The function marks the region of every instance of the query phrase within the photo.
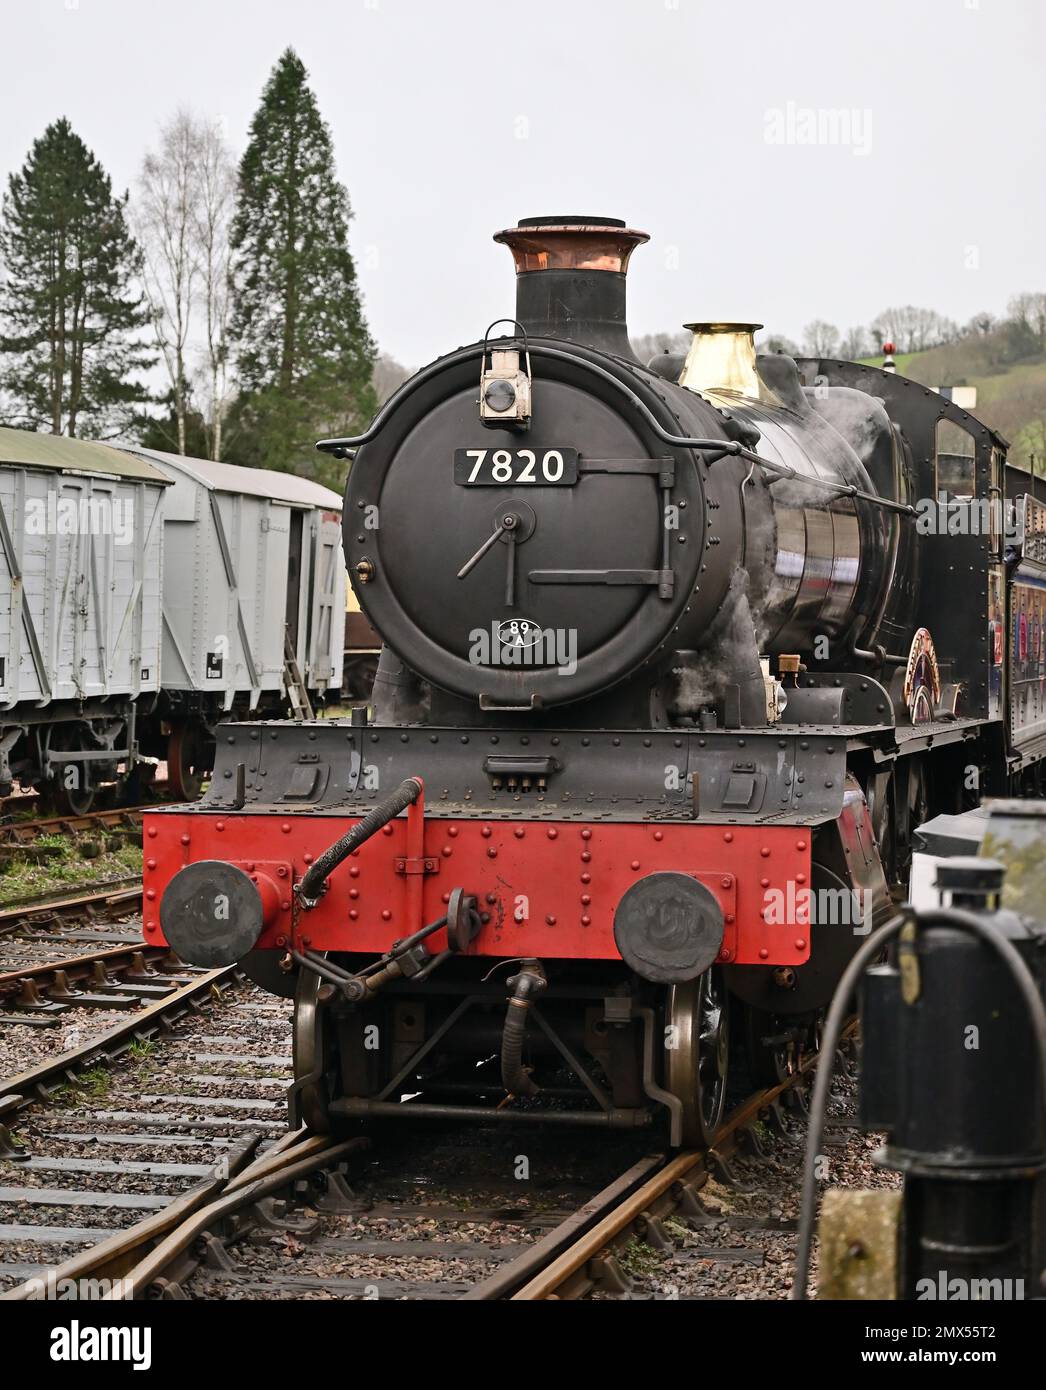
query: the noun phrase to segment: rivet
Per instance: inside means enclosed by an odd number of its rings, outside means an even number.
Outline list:
[[[587,873],[582,873],[580,877],[580,882],[587,884],[591,882],[591,874]]]
[[[522,839],[525,835],[525,829],[522,827],[515,827],[514,834],[517,839]]]
[[[583,851],[580,857],[582,861],[586,863],[591,861],[592,856],[590,851]]]
[[[558,836],[558,830],[554,828],[549,828],[547,832],[547,837],[551,840],[555,840]]]
[[[149,838],[155,838],[157,834],[157,831],[155,827],[149,826],[147,833]]]
[[[724,876],[721,880],[721,887],[725,889],[729,888],[731,885],[731,880],[728,876]]]
[[[760,881],[760,885],[764,888],[768,887],[770,883],[770,879],[766,877],[762,877]]]
[[[653,836],[654,840],[659,842],[663,840],[664,836],[662,831],[658,830],[655,831]]]
[[[391,910],[387,909],[383,909],[381,914],[382,920],[387,921],[391,920],[392,915]]]
[[[360,895],[359,889],[354,887],[349,890],[350,899],[358,899]]]
[[[156,927],[156,923],[152,921],[146,923],[145,929],[147,933],[155,933],[157,929]]]
[[[498,850],[494,847],[488,847],[487,856],[492,859],[497,857]]]
[[[631,863],[631,867],[634,872],[640,868],[640,861],[634,859]]]
[[[492,832],[490,827],[485,825],[481,828],[481,833],[484,838],[488,838],[491,836]]]
[[[586,893],[581,895],[580,902],[581,900],[582,905],[589,905],[591,901],[591,895]]]
[[[727,843],[731,843],[734,837],[732,831],[728,831],[724,833],[723,839]]]
[[[450,892],[444,892],[441,897],[442,903],[449,903],[450,896]]]
[[[307,865],[313,863],[313,855],[307,851],[303,855],[303,860]],[[350,875],[359,872],[358,868],[350,868]]]
[[[281,909],[284,911],[289,911],[291,905],[289,900],[285,899],[281,901]]]
[[[582,915],[580,920],[582,926],[589,926],[591,922],[591,917],[587,915]]]
[[[761,947],[759,950],[759,957],[764,960],[768,959],[769,953],[768,949],[765,947]]]
[[[584,828],[581,832],[582,839],[586,840],[590,839],[592,835],[592,831],[588,828]]]
[[[157,863],[156,859],[150,858],[147,862],[147,868],[151,870],[155,870]]]
[[[547,925],[554,926],[556,923],[556,916],[553,914],[547,914],[545,920]]]
[[[806,940],[803,938],[796,938],[795,945],[796,949],[801,951],[806,949]]]
[[[760,850],[760,855],[765,858],[770,856],[771,851],[768,846],[763,846]]]
[[[146,891],[146,898],[151,901],[156,899],[156,892],[153,888]]]
[[[190,841],[190,836],[186,833],[180,837],[181,844],[185,845],[189,845]]]
[[[806,875],[801,873],[796,875],[796,882],[799,884],[804,884],[806,881]]]
[[[390,837],[393,833],[393,826],[390,824],[388,824],[383,827],[383,834]]]
[[[358,909],[351,908],[348,915],[351,920],[357,920],[359,915]]]
[[[355,865],[351,865],[349,871],[350,877],[358,877],[360,872],[359,866]]]
[[[807,847],[807,842],[804,840],[798,840],[796,846],[797,850],[804,851]]]
[[[290,823],[285,822],[281,824],[281,832],[285,834],[289,834],[291,829]]]
[[[458,836],[460,827],[453,825],[449,827],[447,832],[449,837],[454,838]]]
[[[446,858],[450,858],[454,850],[449,846],[444,846],[441,851],[442,856]]]
[[[216,830],[220,832],[224,830],[225,826],[224,821],[218,821],[216,824]]]

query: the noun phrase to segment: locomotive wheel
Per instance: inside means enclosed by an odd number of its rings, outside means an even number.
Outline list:
[[[293,1064],[295,1083],[303,1083],[298,1089],[298,1108],[301,1121],[315,1133],[326,1134],[331,1132],[330,1103],[336,1093],[337,1077],[337,1051],[329,1010],[320,997],[323,982],[313,971],[301,969],[295,994],[293,1025]]]
[[[794,1043],[788,1042],[772,1045],[762,1040],[782,1034],[789,1026],[786,1020],[773,1012],[749,1006],[744,1009],[744,1038],[750,1076],[754,1085],[770,1087],[775,1086],[787,1079],[794,1067]]]
[[[874,775],[869,778],[866,793],[870,820],[880,857],[888,888],[892,890],[898,879],[896,835],[895,790],[893,773],[879,778]]]
[[[698,1146],[711,1141],[721,1121],[725,1103],[728,1065],[729,997],[721,972],[713,967],[694,980],[669,987],[666,1008],[666,1026],[674,1030],[668,1037],[666,1052],[666,1088],[682,1101],[682,1144],[689,1147]]]
[[[206,768],[206,741],[202,730],[196,723],[175,725],[169,736],[167,754],[168,784],[174,797],[182,801],[193,801],[199,797]]]

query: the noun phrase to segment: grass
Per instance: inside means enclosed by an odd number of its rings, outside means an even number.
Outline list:
[[[968,339],[918,353],[895,355],[897,372],[925,386],[974,386],[977,391],[977,405],[971,413],[1004,436],[1010,443],[1009,460],[1028,468],[1030,456],[1036,456],[1036,473],[1043,474],[1046,449],[1046,356],[1033,357],[1005,365],[992,364],[985,344]],[[861,359],[867,365],[882,367],[883,357]]]
[[[125,844],[121,836],[99,836],[96,831],[81,835],[47,835],[39,837],[33,844],[53,851],[48,857],[38,860],[26,855],[13,854],[5,864],[0,865],[0,908],[36,898],[139,874],[142,867],[142,852],[139,843]]]
[[[623,1270],[631,1277],[635,1278],[658,1271],[662,1263],[661,1258],[649,1244],[639,1238],[632,1238],[619,1256],[619,1262]]]

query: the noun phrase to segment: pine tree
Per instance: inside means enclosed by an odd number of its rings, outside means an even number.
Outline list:
[[[0,294],[0,381],[8,422],[84,437],[110,437],[129,425],[136,407],[149,398],[145,388],[134,376],[155,361],[137,334],[148,322],[142,298],[135,285],[141,260],[125,216],[127,197],[114,196],[109,176],[64,118],[50,125],[33,146],[22,170],[10,176],[0,226],[0,258],[6,273]]]
[[[336,180],[331,132],[321,116],[300,58],[288,48],[278,61],[264,89],[240,167],[237,206],[231,234],[233,254],[233,312],[231,328],[243,395],[232,413],[237,426],[236,460],[336,481],[331,462],[314,453],[315,439],[322,434],[349,433],[364,425],[377,406],[371,378],[375,349],[364,318],[347,237],[351,213],[346,189]]]

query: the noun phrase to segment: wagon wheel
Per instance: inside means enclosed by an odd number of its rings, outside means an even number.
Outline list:
[[[182,801],[193,801],[199,797],[204,776],[210,770],[206,737],[200,725],[194,722],[175,725],[169,734],[167,755],[168,785],[175,798]]]
[[[98,789],[90,782],[86,764],[78,764],[84,785],[78,788],[65,786],[60,776],[53,784],[53,800],[56,811],[60,814],[85,815],[92,809]]]
[[[682,1102],[682,1144],[689,1147],[711,1142],[721,1121],[725,1103],[728,1065],[729,997],[721,972],[713,967],[695,979],[669,988],[666,1005],[666,1026],[671,1030],[666,1037],[666,1088]]]
[[[74,764],[60,763],[47,784],[50,793],[49,798],[57,814],[85,815],[92,809],[98,789],[93,779],[90,761]],[[52,749],[56,752],[71,752],[84,751],[93,746],[86,732],[76,726],[60,725],[54,731],[51,742]],[[70,767],[74,767],[76,772],[76,785],[66,785],[65,778]]]

